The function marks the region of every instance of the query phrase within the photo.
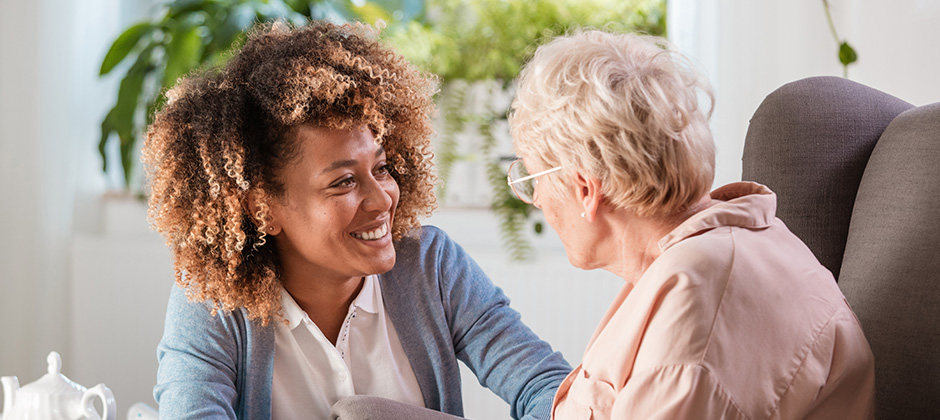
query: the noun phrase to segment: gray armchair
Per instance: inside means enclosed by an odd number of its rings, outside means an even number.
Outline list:
[[[787,84],[767,96],[752,117],[745,142],[742,179],[765,184],[778,194],[778,215],[833,273],[863,327],[875,357],[877,419],[940,419],[940,103],[916,107],[885,93],[839,77],[814,77]]]

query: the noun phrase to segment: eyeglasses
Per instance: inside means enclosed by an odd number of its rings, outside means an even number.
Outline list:
[[[507,178],[507,183],[520,200],[526,203],[532,204],[535,200],[535,186],[537,183],[536,177],[551,173],[562,169],[561,166],[556,167],[530,175],[524,165],[521,159],[517,159],[510,165]]]

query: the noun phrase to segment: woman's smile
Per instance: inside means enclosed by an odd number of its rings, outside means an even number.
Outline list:
[[[382,225],[377,228],[373,230],[368,230],[360,232],[353,232],[349,234],[355,238],[370,242],[379,240],[384,239],[388,237],[389,227],[387,223],[383,223]]]

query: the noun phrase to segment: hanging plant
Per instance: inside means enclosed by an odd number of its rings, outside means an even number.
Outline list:
[[[848,66],[858,60],[858,55],[852,46],[846,40],[839,37],[832,18],[829,4],[827,0],[822,0],[828,23],[834,39],[839,46],[837,54],[838,59],[843,66],[843,77],[848,79]]]

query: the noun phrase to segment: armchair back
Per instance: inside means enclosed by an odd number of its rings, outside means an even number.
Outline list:
[[[754,114],[745,141],[742,178],[767,185],[778,194],[778,215],[833,273],[863,327],[875,357],[877,419],[940,418],[940,278],[940,103],[916,107],[885,93],[845,79],[833,77],[815,77],[789,83],[769,95]]]

